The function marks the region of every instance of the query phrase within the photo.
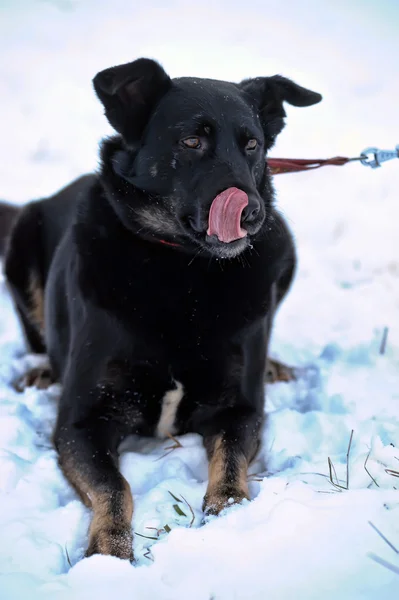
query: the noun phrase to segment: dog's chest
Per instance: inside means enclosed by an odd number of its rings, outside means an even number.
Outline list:
[[[88,285],[94,271],[88,271],[84,282],[96,303],[106,309],[104,315],[112,314],[112,344],[117,357],[122,359],[123,378],[118,378],[119,397],[116,418],[134,432],[162,437],[189,431],[197,431],[198,413],[204,414],[223,403],[225,383],[237,369],[244,354],[243,347],[255,324],[261,323],[268,310],[273,279],[271,270],[262,258],[243,269],[229,263],[209,266],[207,262],[194,267],[187,256],[176,258],[171,254],[167,260],[137,254],[129,260],[103,260],[95,281]]]
[[[98,409],[101,417],[116,421],[124,432],[161,437],[189,432],[200,432],[197,426],[199,413],[203,415],[219,406],[222,410],[224,404],[231,405],[232,397],[223,393],[226,383],[232,377],[236,379],[242,366],[242,355],[234,349],[226,347],[206,351],[206,355],[189,349],[182,353],[172,352],[154,352],[152,347],[147,346],[152,352],[152,356],[146,354],[145,348],[122,358],[110,360],[105,367],[98,387],[99,397]],[[121,347],[117,352],[121,358]]]
[[[276,260],[279,255],[262,241],[248,253],[233,260],[221,260],[198,257],[154,243],[137,241],[133,244],[131,236],[119,235],[118,243],[110,244],[107,237],[83,235],[83,230],[79,237],[81,258],[80,285],[85,294],[96,304],[117,318],[120,323],[134,335],[144,335],[148,341],[157,339],[177,346],[187,343],[192,347],[198,343],[213,343],[218,339],[231,337],[267,313],[271,287],[276,275]],[[91,244],[88,250],[85,245],[86,238],[90,238]]]
[[[192,426],[192,417],[198,406],[197,394],[193,394],[181,381],[170,377],[171,365],[158,365],[147,370],[146,379],[139,377],[134,367],[123,374],[123,381],[116,389],[108,388],[105,393],[101,393],[99,399],[98,414],[100,418],[113,421],[118,425],[123,436],[132,433],[164,439],[171,436],[194,430]],[[205,395],[204,401],[205,405],[208,399]]]
[[[160,404],[160,411],[158,420],[155,426],[155,435],[162,439],[177,433],[177,414],[179,406],[184,396],[184,388],[181,382],[175,381],[175,388],[167,391],[162,398]]]
[[[246,269],[219,264],[208,269],[206,263],[196,268],[187,267],[187,258],[185,263],[144,260],[141,264],[135,263],[130,271],[119,277],[114,277],[112,297],[109,293],[103,300],[106,305],[119,319],[132,334],[145,338],[149,343],[158,342],[166,347],[185,350],[217,343],[234,337],[256,320],[265,315],[268,310],[272,280],[268,274],[267,268],[263,268],[263,273],[253,266]]]

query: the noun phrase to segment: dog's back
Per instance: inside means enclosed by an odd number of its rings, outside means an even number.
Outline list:
[[[96,180],[96,176],[91,174],[79,178],[64,188],[54,196],[38,201],[35,205],[37,212],[37,226],[41,228],[41,235],[40,235],[42,246],[41,250],[42,254],[42,272],[45,280],[55,251],[59,243],[69,224],[74,217],[77,206],[82,198],[86,193],[88,189]]]
[[[0,257],[5,251],[5,262],[4,269],[9,286],[18,300],[16,308],[25,327],[28,346],[31,351],[39,353],[44,352],[43,334],[44,326],[44,289],[54,253],[74,215],[81,198],[96,180],[96,175],[86,175],[78,179],[53,196],[32,202],[21,208],[6,203],[0,204]]]
[[[5,252],[8,238],[12,228],[12,226],[16,219],[20,211],[20,207],[5,202],[1,202],[0,205],[0,256],[3,256]]]

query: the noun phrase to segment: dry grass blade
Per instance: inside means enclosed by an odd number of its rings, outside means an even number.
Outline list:
[[[158,539],[158,537],[151,536],[147,536],[139,533],[135,531],[134,534],[144,538],[157,541]]]
[[[328,457],[329,475],[329,479],[331,484],[339,491],[340,491],[346,488],[338,483],[334,482],[333,477],[333,473],[334,471],[334,475],[337,482],[339,481],[336,473],[335,468],[330,458],[331,457]]]
[[[399,568],[392,564],[387,561],[372,553],[368,553],[368,555],[367,556],[382,566],[397,574],[399,574]]]
[[[71,568],[72,568],[72,563],[71,563],[67,547],[66,543],[65,546],[65,551],[68,563]]]
[[[388,327],[384,327],[383,334],[380,346],[380,350],[379,351],[380,355],[382,355],[385,353],[388,335]]]
[[[155,460],[156,461],[160,460],[168,455],[175,450],[183,447],[181,443],[174,437],[170,434],[168,432],[167,437],[170,438],[174,443],[174,444],[170,446],[168,446],[164,448],[166,452]]]
[[[179,440],[169,433],[168,432],[167,437],[170,439],[175,443],[173,444],[177,446],[175,447],[183,447]]]
[[[399,550],[387,539],[384,535],[373,523],[369,521],[369,524],[391,549],[397,554],[399,554]]]
[[[331,483],[336,489],[343,490],[349,490],[349,460],[352,443],[353,438],[354,430],[351,430],[351,433],[346,456],[346,486],[340,485],[336,472],[335,468],[329,456],[328,458],[329,472],[329,479]],[[336,482],[334,482],[333,477],[333,472],[335,477]]]
[[[329,456],[328,458],[329,474],[329,478],[332,484],[333,483],[335,486],[335,482],[333,480],[333,471],[334,469],[334,474],[337,481],[338,481],[338,479],[336,473],[335,468]]]
[[[329,478],[329,476],[323,473],[315,472],[300,472],[299,475],[315,475],[320,476],[325,478]]]
[[[187,516],[181,509],[177,504],[174,504],[173,507],[176,513],[180,516],[182,516],[187,517]]]
[[[399,478],[399,471],[398,471],[391,469],[385,469],[385,471],[386,473],[395,477]]]
[[[376,480],[375,479],[371,474],[367,468],[367,463],[369,459],[371,452],[371,450],[370,450],[365,460],[364,464],[364,468],[366,472],[377,487],[380,487]]]
[[[181,500],[174,495],[173,493],[168,490],[168,493],[171,495],[174,500],[180,503],[182,503],[182,500]]]
[[[191,528],[193,524],[195,519],[195,515],[193,510],[191,506],[184,496],[182,494],[181,497],[183,499],[180,499],[176,496],[170,491],[168,489],[168,492],[171,496],[176,502],[180,503],[184,502],[188,507],[191,513],[192,517],[189,527]],[[173,505],[174,510],[180,515],[178,516],[187,516],[180,508],[178,505]]]
[[[167,451],[163,454],[157,458],[155,459],[155,463],[156,462],[166,457],[177,448],[171,448],[173,449],[168,449],[168,451]],[[165,450],[167,450],[166,447]]]
[[[248,475],[247,480],[249,481],[262,482],[264,478],[262,478],[260,473],[256,473]]]
[[[334,485],[335,485],[335,483],[331,481],[331,470],[330,472],[330,476],[323,473],[313,472],[300,472],[299,475],[314,475],[323,477],[327,479]],[[336,493],[334,491],[330,491],[316,490],[318,494],[319,493],[332,494]],[[333,467],[332,463],[331,461],[332,469]]]
[[[351,448],[353,437],[354,431],[352,428],[348,446],[347,455],[346,467],[347,475],[346,489],[348,490],[349,488],[349,459]]]
[[[155,527],[146,527],[146,529],[156,531],[157,537],[158,535],[157,539],[159,539],[159,536],[163,533],[170,533],[171,529],[167,523],[164,527],[159,529]]]
[[[154,558],[153,557],[150,549],[147,549],[147,551],[143,556],[148,559],[152,561],[153,562],[154,562]]]
[[[195,515],[193,510],[191,506],[185,498],[181,494],[181,496],[188,507],[191,513],[192,517],[191,521],[189,525],[189,528],[191,528],[193,524],[195,519]]]

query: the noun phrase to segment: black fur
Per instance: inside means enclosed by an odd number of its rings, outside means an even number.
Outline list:
[[[8,237],[13,224],[17,217],[19,210],[17,206],[4,202],[0,202],[0,256],[4,255],[6,249]]]
[[[269,337],[276,306],[289,288],[295,266],[294,246],[288,228],[274,206],[271,180],[264,158],[284,124],[283,100],[300,107],[320,102],[321,96],[279,76],[247,80],[240,84],[193,78],[170,79],[156,62],[142,59],[98,73],[93,82],[108,119],[120,135],[102,142],[100,174],[82,178],[53,197],[27,206],[15,226],[6,263],[7,278],[32,350],[47,350],[53,372],[64,384],[54,436],[62,468],[83,498],[118,493],[118,510],[108,509],[112,524],[123,511],[124,486],[117,468],[117,446],[130,432],[153,436],[161,413],[163,396],[180,383],[185,391],[174,422],[175,433],[196,432],[201,434],[214,465],[225,465],[222,485],[211,488],[219,511],[232,495],[237,501],[247,494],[239,480],[240,465],[247,465],[257,452],[264,411],[264,375]],[[217,194],[233,185],[248,193],[249,204],[241,219],[249,235],[227,244],[206,234],[210,205]],[[125,558],[128,523],[112,527],[101,525],[101,536],[97,531],[99,518],[91,532],[90,552],[109,552]],[[33,272],[44,292],[44,334],[30,320],[29,278]],[[188,137],[198,139],[199,147],[190,149],[184,144]],[[255,149],[246,148],[249,138],[258,141]],[[101,512],[97,501],[92,499],[95,517]],[[205,510],[216,511],[205,503]]]

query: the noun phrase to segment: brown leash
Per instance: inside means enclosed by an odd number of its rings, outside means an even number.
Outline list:
[[[327,159],[294,159],[268,158],[267,161],[272,175],[294,172],[306,171],[316,169],[327,165],[342,166],[350,162],[359,161],[364,165],[373,168],[380,167],[383,162],[399,157],[399,145],[393,150],[380,150],[374,147],[365,149],[359,156],[352,158],[338,156]]]
[[[296,159],[268,158],[267,161],[271,174],[274,175],[285,173],[305,171],[316,169],[327,165],[342,166],[350,162],[359,161],[364,165],[373,168],[380,167],[383,162],[395,158],[399,158],[399,144],[394,150],[380,150],[377,148],[367,148],[357,157],[352,158],[344,157],[335,157],[327,159]],[[179,247],[180,244],[166,240],[154,238],[154,241],[172,247]]]

